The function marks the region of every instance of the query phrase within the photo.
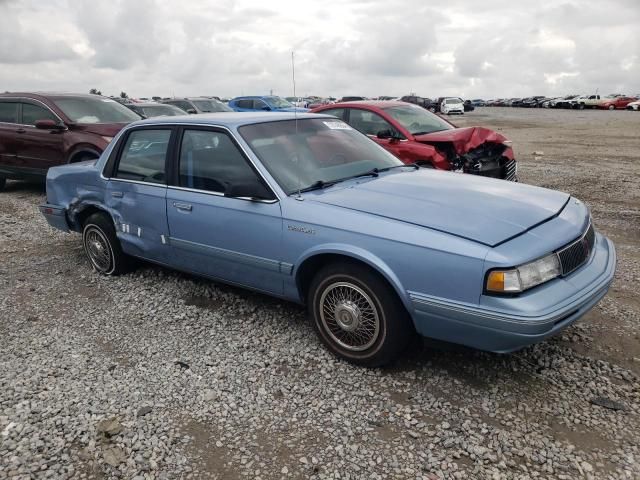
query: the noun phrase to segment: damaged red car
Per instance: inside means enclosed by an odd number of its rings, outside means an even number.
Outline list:
[[[481,127],[471,127],[459,128],[439,116],[434,114],[419,106],[404,102],[394,101],[359,101],[324,106],[313,109],[312,112],[332,115],[341,119],[356,129],[365,134],[406,163],[416,163],[432,168],[456,171],[484,176],[517,181],[517,166],[511,144],[504,136],[492,130]]]

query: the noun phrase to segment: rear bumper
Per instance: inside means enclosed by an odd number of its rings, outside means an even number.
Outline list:
[[[69,232],[70,230],[67,220],[66,209],[62,207],[56,205],[48,204],[39,205],[39,209],[47,221],[49,225],[57,229],[61,230],[65,232]]]
[[[598,242],[591,260],[572,275],[588,277],[590,281],[577,291],[568,292],[566,300],[560,306],[543,304],[546,297],[542,291],[536,294],[539,304],[536,311],[531,311],[531,298],[514,297],[504,301],[510,308],[492,309],[484,306],[456,303],[414,292],[409,292],[414,309],[413,318],[417,331],[424,336],[466,345],[483,350],[503,353],[515,351],[543,340],[554,335],[583,316],[599,302],[607,293],[615,273],[616,257],[613,242],[598,234]],[[521,302],[527,308],[519,308]]]

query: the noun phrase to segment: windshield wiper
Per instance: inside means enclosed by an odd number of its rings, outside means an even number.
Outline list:
[[[421,166],[417,163],[413,162],[411,163],[410,163],[381,168],[376,170],[379,172],[385,172],[390,170],[393,169],[405,167],[409,167],[413,168],[417,171],[420,167]]]
[[[367,176],[377,177],[379,172],[382,171],[377,168],[373,168],[372,170],[362,173],[333,180],[329,181],[318,180],[314,182],[308,186],[298,190],[293,191],[295,192],[306,192],[325,188],[347,180]],[[406,166],[405,164],[400,166]]]

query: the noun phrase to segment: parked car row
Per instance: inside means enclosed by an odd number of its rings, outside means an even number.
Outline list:
[[[402,354],[416,334],[495,352],[510,352],[553,336],[588,312],[606,294],[614,276],[616,259],[613,243],[595,230],[587,206],[567,193],[475,175],[458,175],[403,162],[389,151],[414,160],[430,156],[433,163],[461,160],[471,168],[487,159],[513,154],[503,136],[481,128],[459,129],[424,108],[402,102],[351,102],[318,107],[318,113],[229,112],[156,118],[134,122],[122,128],[96,162],[52,167],[47,174],[46,202],[39,208],[50,225],[63,231],[80,233],[86,257],[95,271],[105,275],[122,274],[135,266],[134,259],[148,261],[306,305],[318,336],[332,353],[353,363],[369,367],[387,364]],[[14,128],[20,128],[26,112],[37,123],[37,117],[16,98]],[[63,127],[71,131],[83,130],[71,122]],[[121,115],[135,114],[116,104]],[[406,157],[402,149],[414,150],[414,157]]]
[[[0,95],[0,190],[8,179],[42,179],[51,166],[97,159],[105,149],[112,137],[128,123],[145,118],[232,112],[308,112],[305,108],[296,107],[278,96],[247,96],[234,98],[227,104],[210,97],[194,97],[176,98],[154,102],[133,102],[122,104],[111,99],[95,95],[49,94],[16,93]],[[419,106],[397,101],[355,101],[329,104],[316,107],[313,111],[334,115],[366,135],[406,163],[432,168],[512,180],[517,180],[517,167],[509,141],[499,134],[483,127],[457,128],[451,123]],[[461,103],[443,99],[445,113],[462,108]]]
[[[525,98],[517,98],[499,99],[483,101],[483,106],[502,107],[556,108],[575,109],[601,109],[614,110],[619,109],[638,110],[637,102],[640,100],[640,94],[635,96],[630,96],[619,94],[613,94],[602,96],[598,94],[582,95],[571,94],[561,97],[550,98],[542,96],[537,96]]]

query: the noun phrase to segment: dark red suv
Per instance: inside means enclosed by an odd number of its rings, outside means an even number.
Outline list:
[[[141,119],[139,115],[111,99],[96,95],[28,93],[0,93],[0,191],[4,186],[7,179],[27,179],[44,180],[48,167],[98,158],[116,133],[129,123]]]

